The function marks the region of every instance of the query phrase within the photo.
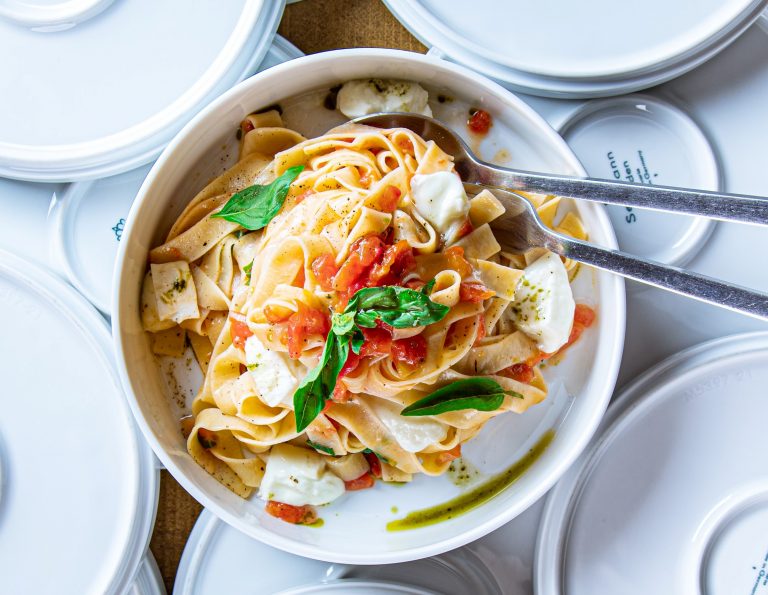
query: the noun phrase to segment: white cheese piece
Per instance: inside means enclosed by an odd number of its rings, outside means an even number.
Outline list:
[[[443,171],[434,173],[414,175],[411,180],[411,193],[415,208],[422,217],[428,221],[441,233],[446,233],[452,225],[463,222],[467,219],[470,208],[470,203],[459,177],[454,172]]]
[[[285,444],[277,444],[271,448],[264,476],[260,485],[259,496],[265,500],[272,500],[297,506],[327,504],[342,495],[345,490],[344,482],[326,467],[324,456],[308,449]]]
[[[172,320],[177,323],[190,319],[200,318],[195,285],[188,263],[184,261],[176,261],[162,264],[151,264],[150,269],[156,299],[157,313],[160,320]]]
[[[291,407],[293,402],[293,395],[298,387],[300,376],[299,365],[284,354],[269,349],[260,341],[256,335],[252,335],[245,341],[245,348],[246,366],[256,386],[259,396],[264,403],[272,407],[282,404]]]
[[[447,436],[447,427],[438,421],[425,417],[408,417],[400,415],[401,407],[394,403],[382,402],[376,404],[375,413],[401,447],[407,452],[418,452],[433,444],[442,441]]]
[[[393,80],[371,79],[349,81],[344,84],[337,94],[337,107],[346,116],[351,119],[370,114],[381,112],[397,112],[416,113],[432,117],[432,113],[428,103],[428,92],[417,83]]]
[[[554,353],[567,342],[571,331],[574,316],[575,304],[566,269],[559,257],[552,253],[547,253],[528,266],[524,271],[523,277],[517,286],[512,310],[517,316],[516,324],[524,333],[537,342],[539,349],[545,353]]]

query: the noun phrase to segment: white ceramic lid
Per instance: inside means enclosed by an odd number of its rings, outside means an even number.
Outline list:
[[[537,590],[542,593],[592,594],[597,593],[662,593],[724,595],[765,592],[768,574],[768,459],[768,434],[765,430],[768,407],[765,388],[768,383],[768,333],[753,333],[716,340],[679,353],[642,375],[613,404],[593,445],[550,494],[541,523],[536,564]]]
[[[315,584],[281,591],[278,595],[398,595],[438,595],[433,591],[429,591],[407,585],[377,581],[359,580],[346,580],[342,579],[320,584]]]
[[[453,2],[443,4],[446,11],[450,5],[453,14],[461,14],[462,18],[451,17],[448,22],[461,23],[463,29],[455,31],[445,24],[440,5],[434,13],[423,9],[423,2],[411,3],[406,0],[384,0],[395,15],[415,36],[431,47],[429,54],[455,61],[500,81],[512,90],[546,97],[569,98],[587,98],[612,96],[634,92],[666,82],[699,66],[718,54],[754,23],[767,3],[757,0],[741,15],[706,43],[676,58],[644,70],[599,77],[550,76],[516,68],[494,59],[487,51],[477,52],[472,49],[475,42],[502,48],[517,47],[519,38],[519,24],[498,38],[478,26],[478,21],[470,13],[476,8],[476,3],[462,4],[465,10],[457,10]],[[570,69],[572,49],[569,36],[559,39],[546,34],[540,34],[538,44],[547,43],[550,51],[560,50],[559,65]],[[513,6],[498,0],[484,0],[496,6],[492,12],[498,23],[517,23],[515,14],[507,15]],[[590,44],[605,49],[600,36],[590,40]],[[538,34],[542,28],[537,24],[531,30]],[[527,9],[537,11],[537,6],[527,5]],[[559,23],[564,26],[566,21],[559,18]],[[518,10],[520,5],[514,4],[514,11]],[[442,4],[429,0],[430,4]],[[618,2],[616,6],[627,7]]]
[[[592,177],[653,185],[663,185],[706,190],[720,190],[718,162],[708,140],[693,120],[674,104],[647,95],[631,95],[618,98],[591,101],[577,110],[558,130]],[[612,221],[622,250],[658,261],[677,265],[684,264],[703,246],[714,227],[714,221],[705,218],[685,216],[619,206],[607,206],[606,210]]]
[[[140,567],[133,584],[124,595],[167,595],[161,574],[154,557],[148,549],[145,557]]]
[[[113,268],[129,209],[150,169],[150,164],[113,176],[96,180],[73,183],[60,193],[54,207],[52,238],[57,256],[61,259],[62,270],[73,285],[94,305],[103,312],[109,315]],[[278,34],[259,68],[260,71],[302,55],[301,51]],[[31,192],[36,185],[25,184],[24,193]],[[17,181],[8,183],[21,189],[23,185]],[[3,184],[0,180],[0,202],[2,198]],[[0,221],[0,233],[4,229]]]
[[[193,528],[182,555],[174,585],[174,595],[210,595],[248,592],[255,579],[259,581],[259,593],[272,594],[351,593],[440,593],[444,595],[462,595],[469,593],[488,595],[502,595],[504,582],[527,581],[529,569],[521,570],[514,555],[526,546],[514,542],[518,534],[524,535],[529,543],[533,541],[534,530],[527,529],[525,519],[512,521],[513,528],[494,542],[485,537],[482,542],[504,544],[497,555],[490,547],[467,546],[435,557],[406,563],[371,566],[358,566],[318,561],[293,555],[270,547],[241,533],[218,519],[205,509]],[[504,571],[491,570],[491,566],[504,567]],[[509,553],[510,557],[502,561],[502,557]]]
[[[145,553],[154,518],[159,478],[150,449],[139,437],[114,371],[107,326],[104,320],[72,289],[34,264],[0,250],[0,351],[3,355],[0,370],[5,387],[0,393],[0,571],[4,593],[68,593],[87,594],[122,593],[132,582]]]
[[[665,0],[646,0],[640,8],[621,2],[607,3],[602,0],[584,0],[580,2],[545,2],[511,3],[500,0],[479,0],[469,3],[459,0],[387,0],[387,4],[405,22],[421,25],[415,33],[430,43],[446,50],[444,42],[459,44],[468,52],[509,68],[538,75],[561,78],[584,79],[625,76],[649,71],[692,54],[727,34],[766,3],[760,0],[700,0],[693,5],[681,2],[671,3]]]
[[[37,1],[0,0],[0,56],[0,77],[3,81],[3,108],[0,112],[0,176],[41,181],[64,181],[101,177],[125,171],[151,161],[176,132],[209,101],[254,71],[268,49],[283,10],[284,0],[234,0],[213,4],[200,0],[165,0],[160,3],[149,0],[103,0]]]

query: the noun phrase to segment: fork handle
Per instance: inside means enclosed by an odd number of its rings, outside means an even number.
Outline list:
[[[768,320],[768,294],[755,291],[683,269],[630,255],[620,251],[603,248],[551,232],[545,247],[556,253],[582,263],[606,270],[640,282],[757,318]]]
[[[543,174],[503,168],[486,163],[478,163],[473,176],[479,180],[465,180],[492,186],[532,192],[550,194],[611,204],[706,217],[719,220],[768,225],[768,198],[643,184],[549,174]]]

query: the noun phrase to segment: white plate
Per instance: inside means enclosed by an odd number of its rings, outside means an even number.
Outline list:
[[[164,583],[155,559],[151,552],[148,549],[144,559],[141,565],[132,586],[124,595],[166,595]]]
[[[654,185],[664,185],[715,191],[721,189],[719,165],[708,140],[695,122],[674,104],[648,95],[637,94],[588,102],[574,113],[560,126],[559,131],[592,177]],[[658,261],[676,265],[685,264],[705,244],[715,225],[714,220],[618,206],[607,206],[606,210],[611,218],[622,250]]]
[[[581,171],[560,138],[517,100],[492,83],[455,65],[411,53],[386,50],[356,50],[334,52],[300,58],[256,76],[213,103],[176,139],[150,173],[129,216],[116,266],[113,330],[118,355],[124,366],[124,379],[136,417],[156,452],[181,484],[211,511],[246,533],[269,544],[308,557],[367,564],[411,560],[452,549],[481,536],[521,513],[544,493],[568,465],[586,441],[606,405],[622,344],[623,292],[620,279],[585,269],[574,286],[578,299],[598,305],[598,322],[560,365],[550,370],[551,394],[545,403],[522,416],[500,416],[467,446],[467,456],[487,473],[498,472],[521,458],[548,428],[556,428],[555,441],[521,479],[495,498],[467,514],[437,525],[406,532],[386,532],[386,523],[394,518],[391,508],[396,505],[401,513],[446,501],[462,491],[446,478],[418,478],[405,488],[381,485],[323,508],[324,528],[293,527],[267,516],[260,501],[240,499],[218,483],[189,457],[177,423],[182,411],[174,410],[161,373],[150,352],[139,321],[137,300],[149,246],[154,245],[198,187],[219,168],[222,145],[235,142],[231,131],[248,111],[281,101],[289,124],[308,134],[317,134],[343,118],[321,107],[326,89],[345,80],[368,76],[411,78],[434,88],[445,88],[457,101],[432,104],[439,117],[458,123],[466,133],[467,108],[459,98],[490,111],[496,119],[492,134],[479,149],[490,156],[504,148],[521,167],[576,173]],[[580,214],[596,243],[613,244],[615,240],[603,210],[596,205],[579,205]],[[290,116],[290,103],[282,100],[317,88],[322,92]],[[195,376],[182,373],[179,384],[194,393]],[[326,123],[316,120],[319,114],[325,114]]]
[[[87,594],[122,593],[132,582],[145,553],[154,520],[159,481],[154,456],[136,430],[114,370],[107,324],[71,287],[27,261],[0,250],[0,324],[3,329],[1,344],[4,389],[0,395],[0,573],[5,593],[58,593]]]
[[[701,64],[719,52],[740,35],[759,15],[766,3],[746,1],[698,3],[695,9],[685,4],[670,5],[657,0],[651,2],[664,6],[662,10],[646,7],[604,26],[604,19],[628,14],[628,5],[620,3],[610,5],[600,2],[569,4],[538,3],[514,6],[497,0],[481,0],[482,10],[478,10],[478,4],[424,0],[414,3],[403,0],[387,0],[388,6],[411,32],[429,46],[455,60],[512,86],[515,90],[556,97],[591,97],[615,95],[639,90],[671,79]],[[568,34],[557,34],[558,27],[568,30]],[[597,27],[602,33],[594,34],[592,27]],[[657,18],[660,12],[666,14],[664,19]]]
[[[729,337],[698,346],[667,359],[632,382],[611,407],[592,446],[549,495],[542,521],[536,561],[536,585],[541,593],[614,593],[630,594],[661,593],[728,595],[735,593],[759,593],[765,590],[768,552],[768,462],[762,454],[768,450],[768,435],[764,428],[768,412],[768,332]]]
[[[387,4],[407,23],[418,21],[429,26],[417,32],[432,45],[445,48],[441,42],[446,39],[485,59],[519,71],[556,78],[587,79],[613,77],[645,72],[681,58],[709,45],[748,18],[762,2],[751,0],[700,0],[694,5],[656,0],[646,0],[641,11],[622,3],[608,3],[598,0],[586,0],[576,3],[560,2],[512,3],[495,0],[479,0],[469,3],[458,0],[388,0]]]
[[[255,577],[259,577],[260,593],[267,594],[287,591],[305,585],[320,585],[327,582],[348,581],[380,581],[435,591],[445,595],[462,595],[469,593],[492,595],[516,592],[513,581],[530,582],[531,568],[514,557],[515,546],[492,550],[486,538],[474,544],[432,558],[406,563],[378,566],[355,566],[315,561],[276,550],[246,536],[221,521],[205,510],[196,523],[184,549],[175,580],[174,595],[211,595],[224,592],[234,593],[247,591]],[[515,528],[524,530],[524,524],[516,520],[497,532],[508,539],[532,550],[536,531],[527,531],[528,544],[517,538]]]
[[[38,181],[68,181],[113,175],[152,161],[175,133],[208,102],[252,72],[267,51],[284,7],[283,0],[231,0],[216,8],[216,19],[211,19],[210,4],[202,0],[166,0],[158,5],[154,0],[45,2],[2,1],[0,15],[0,77],[3,81],[3,108],[0,112],[0,176]],[[70,21],[61,15],[69,10],[78,12]],[[34,19],[45,21],[32,27]]]

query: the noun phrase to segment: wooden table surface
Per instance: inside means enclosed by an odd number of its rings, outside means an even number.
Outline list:
[[[358,47],[385,47],[424,52],[426,48],[415,39],[391,14],[380,0],[305,0],[287,6],[278,31],[306,54],[334,49]],[[172,592],[177,567],[188,536],[202,508],[174,479],[166,470],[161,473],[160,495],[156,521],[150,547],[161,571],[168,593]]]

